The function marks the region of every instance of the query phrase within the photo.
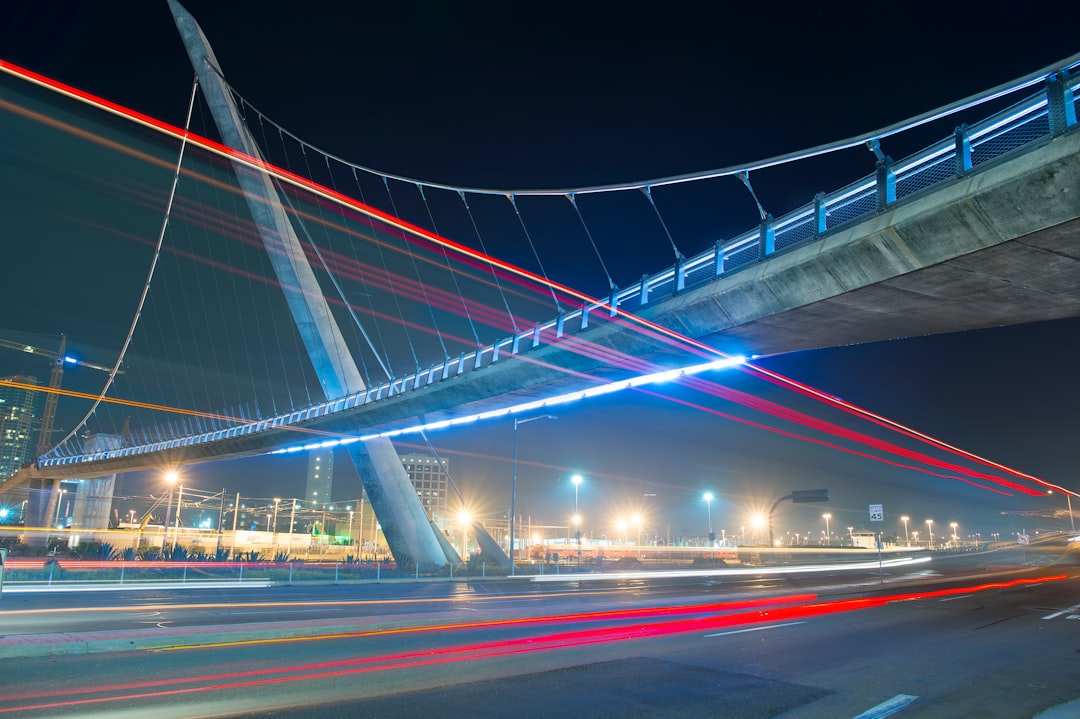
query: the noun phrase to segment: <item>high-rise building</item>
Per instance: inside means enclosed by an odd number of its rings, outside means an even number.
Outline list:
[[[446,529],[447,496],[449,487],[448,477],[440,463],[435,457],[417,454],[401,455],[401,461],[422,505],[435,525],[441,529]],[[449,461],[443,458],[442,463],[448,468]]]
[[[34,458],[34,429],[37,419],[34,409],[37,392],[0,383],[0,479],[10,476],[26,463]],[[37,380],[33,377],[18,375],[6,378],[22,384],[37,385]]]
[[[309,456],[305,494],[305,501],[315,503],[328,503],[332,501],[332,493],[334,458],[334,452],[332,448],[323,448],[310,451]]]

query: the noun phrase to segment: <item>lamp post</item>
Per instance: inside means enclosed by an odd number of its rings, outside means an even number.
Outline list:
[[[577,546],[578,564],[580,565],[582,550],[581,516],[579,512],[578,500],[579,498],[579,488],[583,480],[581,474],[574,474],[571,479],[575,489],[575,507],[573,520],[576,528],[575,534],[576,538]]]
[[[581,522],[581,516],[575,513],[572,518],[572,522],[575,527],[575,534],[577,545],[578,561],[580,565],[581,553],[581,532],[580,528]]]
[[[713,541],[713,534],[711,522],[711,501],[713,500],[714,496],[712,492],[704,492],[703,499],[705,500],[707,509],[707,535],[710,546]]]
[[[164,476],[165,481],[169,484],[169,495],[165,520],[163,527],[162,541],[161,548],[163,554],[167,538],[168,528],[172,510],[173,488],[178,479],[178,474],[174,471],[168,471]]]
[[[516,493],[518,445],[518,425],[541,419],[558,419],[553,415],[539,415],[522,419],[514,418],[512,476],[509,521],[509,554],[511,569],[511,576],[515,575],[516,568],[515,555]]]
[[[824,513],[821,517],[825,520],[826,528],[826,546],[831,546],[831,539],[829,525],[832,516],[831,513]]]
[[[905,515],[901,517],[901,521],[903,522],[905,531],[905,546],[910,546],[910,543],[908,529],[908,524],[910,517]]]
[[[952,530],[952,541],[954,548],[958,548],[959,544],[958,527],[958,523],[954,521],[949,524]]]
[[[643,521],[640,514],[636,514],[632,516],[632,521],[637,527],[637,544],[640,548],[642,541]]]
[[[932,550],[933,548],[933,532],[932,534],[933,520],[931,519],[926,519],[925,521],[928,527],[929,537],[928,548]]]
[[[272,543],[275,554],[277,553],[277,538],[278,528],[277,521],[278,511],[281,499],[276,497],[273,499],[274,505],[272,525],[273,525],[273,536]]]
[[[353,526],[354,512],[350,506],[349,511],[349,526],[348,530],[349,538],[350,546],[353,541],[353,537],[352,532]]]

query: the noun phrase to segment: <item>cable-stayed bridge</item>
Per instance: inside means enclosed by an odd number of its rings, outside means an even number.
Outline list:
[[[861,138],[754,165],[616,186],[527,191],[451,187],[378,173],[340,160],[293,137],[223,85],[252,144],[239,154],[218,143],[114,107],[111,111],[140,125],[138,138],[118,149],[100,134],[88,142],[130,164],[132,176],[152,174],[136,201],[165,211],[148,289],[119,360],[126,368],[76,431],[14,481],[84,477],[362,438],[489,413],[522,411],[553,396],[584,392],[674,367],[704,368],[728,354],[760,354],[1080,315],[1077,263],[1076,57],[999,89]],[[753,177],[828,153],[861,147],[875,172],[776,218],[753,191]],[[686,257],[676,212],[720,181],[751,197],[761,216],[757,226]],[[676,264],[619,290],[596,240],[613,230],[650,233],[671,246]],[[545,232],[577,245],[570,264],[589,262],[602,272],[608,291],[585,294],[548,276]],[[322,307],[347,332],[312,358],[303,326],[280,296],[317,294]],[[906,131],[975,113],[986,115],[897,162],[883,151]],[[484,242],[512,233],[522,238],[531,271],[489,257]],[[297,251],[313,269],[314,285],[286,281],[267,266]],[[329,388],[316,358],[334,362],[336,353],[354,357],[358,375]],[[297,242],[291,247],[283,230],[256,218],[262,211],[286,217]],[[257,198],[242,182],[246,173],[274,192]],[[52,118],[53,131],[74,138],[79,132]],[[155,143],[159,135],[174,139],[172,157]],[[39,77],[38,88],[80,95]],[[374,210],[366,201],[378,195],[386,210]],[[209,125],[202,135],[227,134]]]

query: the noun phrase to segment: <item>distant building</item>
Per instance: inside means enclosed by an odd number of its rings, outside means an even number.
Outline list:
[[[34,459],[34,429],[38,421],[34,411],[36,392],[0,383],[0,480],[10,476],[26,463]],[[36,377],[17,375],[5,378],[22,384],[37,385]]]
[[[449,487],[448,477],[440,465],[439,460],[431,456],[417,454],[401,455],[401,461],[423,507],[432,521],[441,529],[446,529],[447,496]],[[448,469],[449,461],[443,458],[442,462]]]
[[[305,492],[305,501],[315,503],[328,503],[332,501],[332,494],[334,459],[334,451],[330,447],[311,451],[308,456],[309,457]]]

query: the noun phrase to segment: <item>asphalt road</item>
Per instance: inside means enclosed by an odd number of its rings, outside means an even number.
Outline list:
[[[526,582],[289,587],[246,592],[5,595],[0,610],[0,636],[93,629],[107,635],[153,624],[156,631],[215,626],[217,633],[155,650],[1,659],[0,713],[16,716],[143,717],[247,716],[286,717],[576,717],[856,717],[891,700],[903,717],[1029,717],[1080,696],[1080,566],[1071,554],[1052,564],[1061,547],[1012,555],[937,557],[928,567],[894,571],[881,585],[875,572],[793,575],[536,585]],[[268,621],[282,630],[235,644],[239,629]],[[1006,567],[1020,559],[1044,565],[992,578],[978,565]],[[991,580],[1006,586],[977,588]]]

